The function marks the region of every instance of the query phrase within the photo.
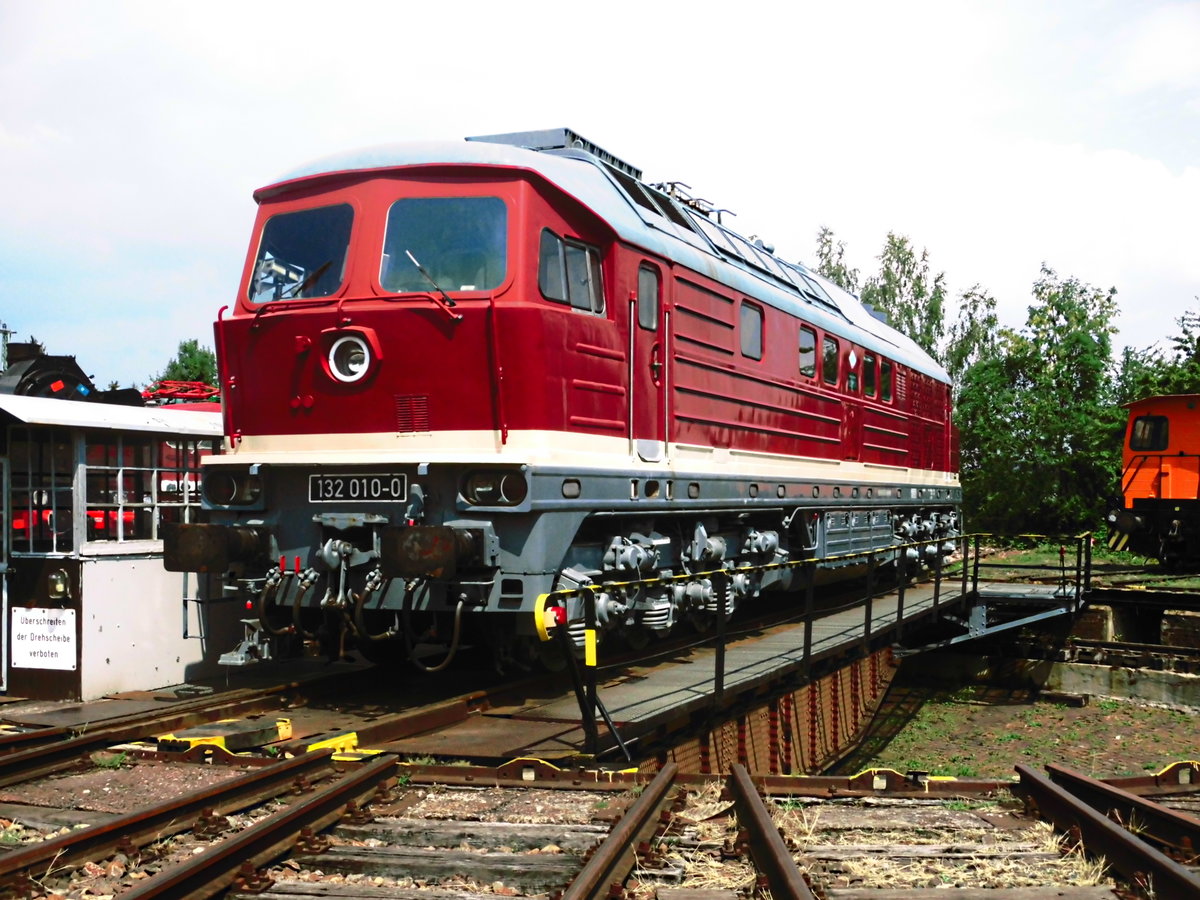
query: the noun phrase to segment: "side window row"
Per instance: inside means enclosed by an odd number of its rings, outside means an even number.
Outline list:
[[[576,309],[596,314],[604,314],[604,300],[599,251],[595,247],[556,235],[548,229],[541,232],[539,259],[539,287],[545,299],[567,304]]]
[[[864,356],[862,371],[862,390],[866,397],[878,397],[888,403],[892,398],[892,362],[878,357],[873,353],[868,352]],[[799,332],[798,360],[800,375],[814,379],[817,374],[817,331],[806,326],[801,326]],[[822,357],[821,372],[823,381],[833,386],[839,383],[840,360],[841,356],[839,340],[830,336],[824,336],[822,343]],[[859,374],[853,370],[846,373],[847,391],[857,392],[859,387]]]
[[[595,247],[557,235],[548,229],[541,232],[539,260],[539,287],[546,300],[568,304],[575,309],[602,315],[605,310],[599,251]],[[637,313],[639,327],[652,331],[657,329],[661,296],[660,276],[657,269],[643,264],[638,270]],[[764,314],[763,308],[744,300],[740,305],[739,320],[740,348],[742,355],[758,360],[763,358]],[[862,387],[864,395],[890,402],[892,398],[892,362],[867,352],[863,360]],[[817,331],[807,326],[801,326],[799,332],[799,371],[804,377],[815,378],[817,373]],[[840,370],[840,344],[836,338],[826,335],[822,342],[821,377],[826,384],[838,385]],[[859,388],[859,376],[856,371],[846,372],[846,390],[856,392]]]

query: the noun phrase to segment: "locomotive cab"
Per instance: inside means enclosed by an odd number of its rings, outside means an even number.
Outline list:
[[[1109,547],[1119,550],[1126,549],[1158,560],[1168,566],[1193,565],[1200,560],[1200,418],[1197,414],[1200,395],[1170,395],[1146,398],[1126,405],[1129,412],[1124,442],[1121,481],[1122,506],[1111,511],[1108,517],[1110,528]]]

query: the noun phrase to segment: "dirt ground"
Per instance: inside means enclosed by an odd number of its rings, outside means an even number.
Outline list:
[[[1010,778],[1016,763],[1040,768],[1051,761],[1099,778],[1153,773],[1176,761],[1200,759],[1200,710],[1174,709],[1116,700],[1093,698],[1083,707],[1034,700],[1028,693],[973,687],[952,691],[901,683],[892,689],[861,750],[838,766],[838,772],[851,773],[873,767],[964,777]]]

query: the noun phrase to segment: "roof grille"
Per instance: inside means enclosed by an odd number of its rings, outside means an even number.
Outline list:
[[[572,149],[582,150],[596,157],[606,163],[640,180],[642,176],[642,171],[601,148],[570,129],[566,127],[531,131],[467,137],[465,140],[513,145],[537,151]]]

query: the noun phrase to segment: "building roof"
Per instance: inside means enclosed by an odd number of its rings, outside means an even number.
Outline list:
[[[219,438],[223,433],[221,413],[189,410],[185,405],[149,407],[125,406],[17,395],[0,395],[0,417],[31,425],[51,425],[120,431],[131,431]]]

